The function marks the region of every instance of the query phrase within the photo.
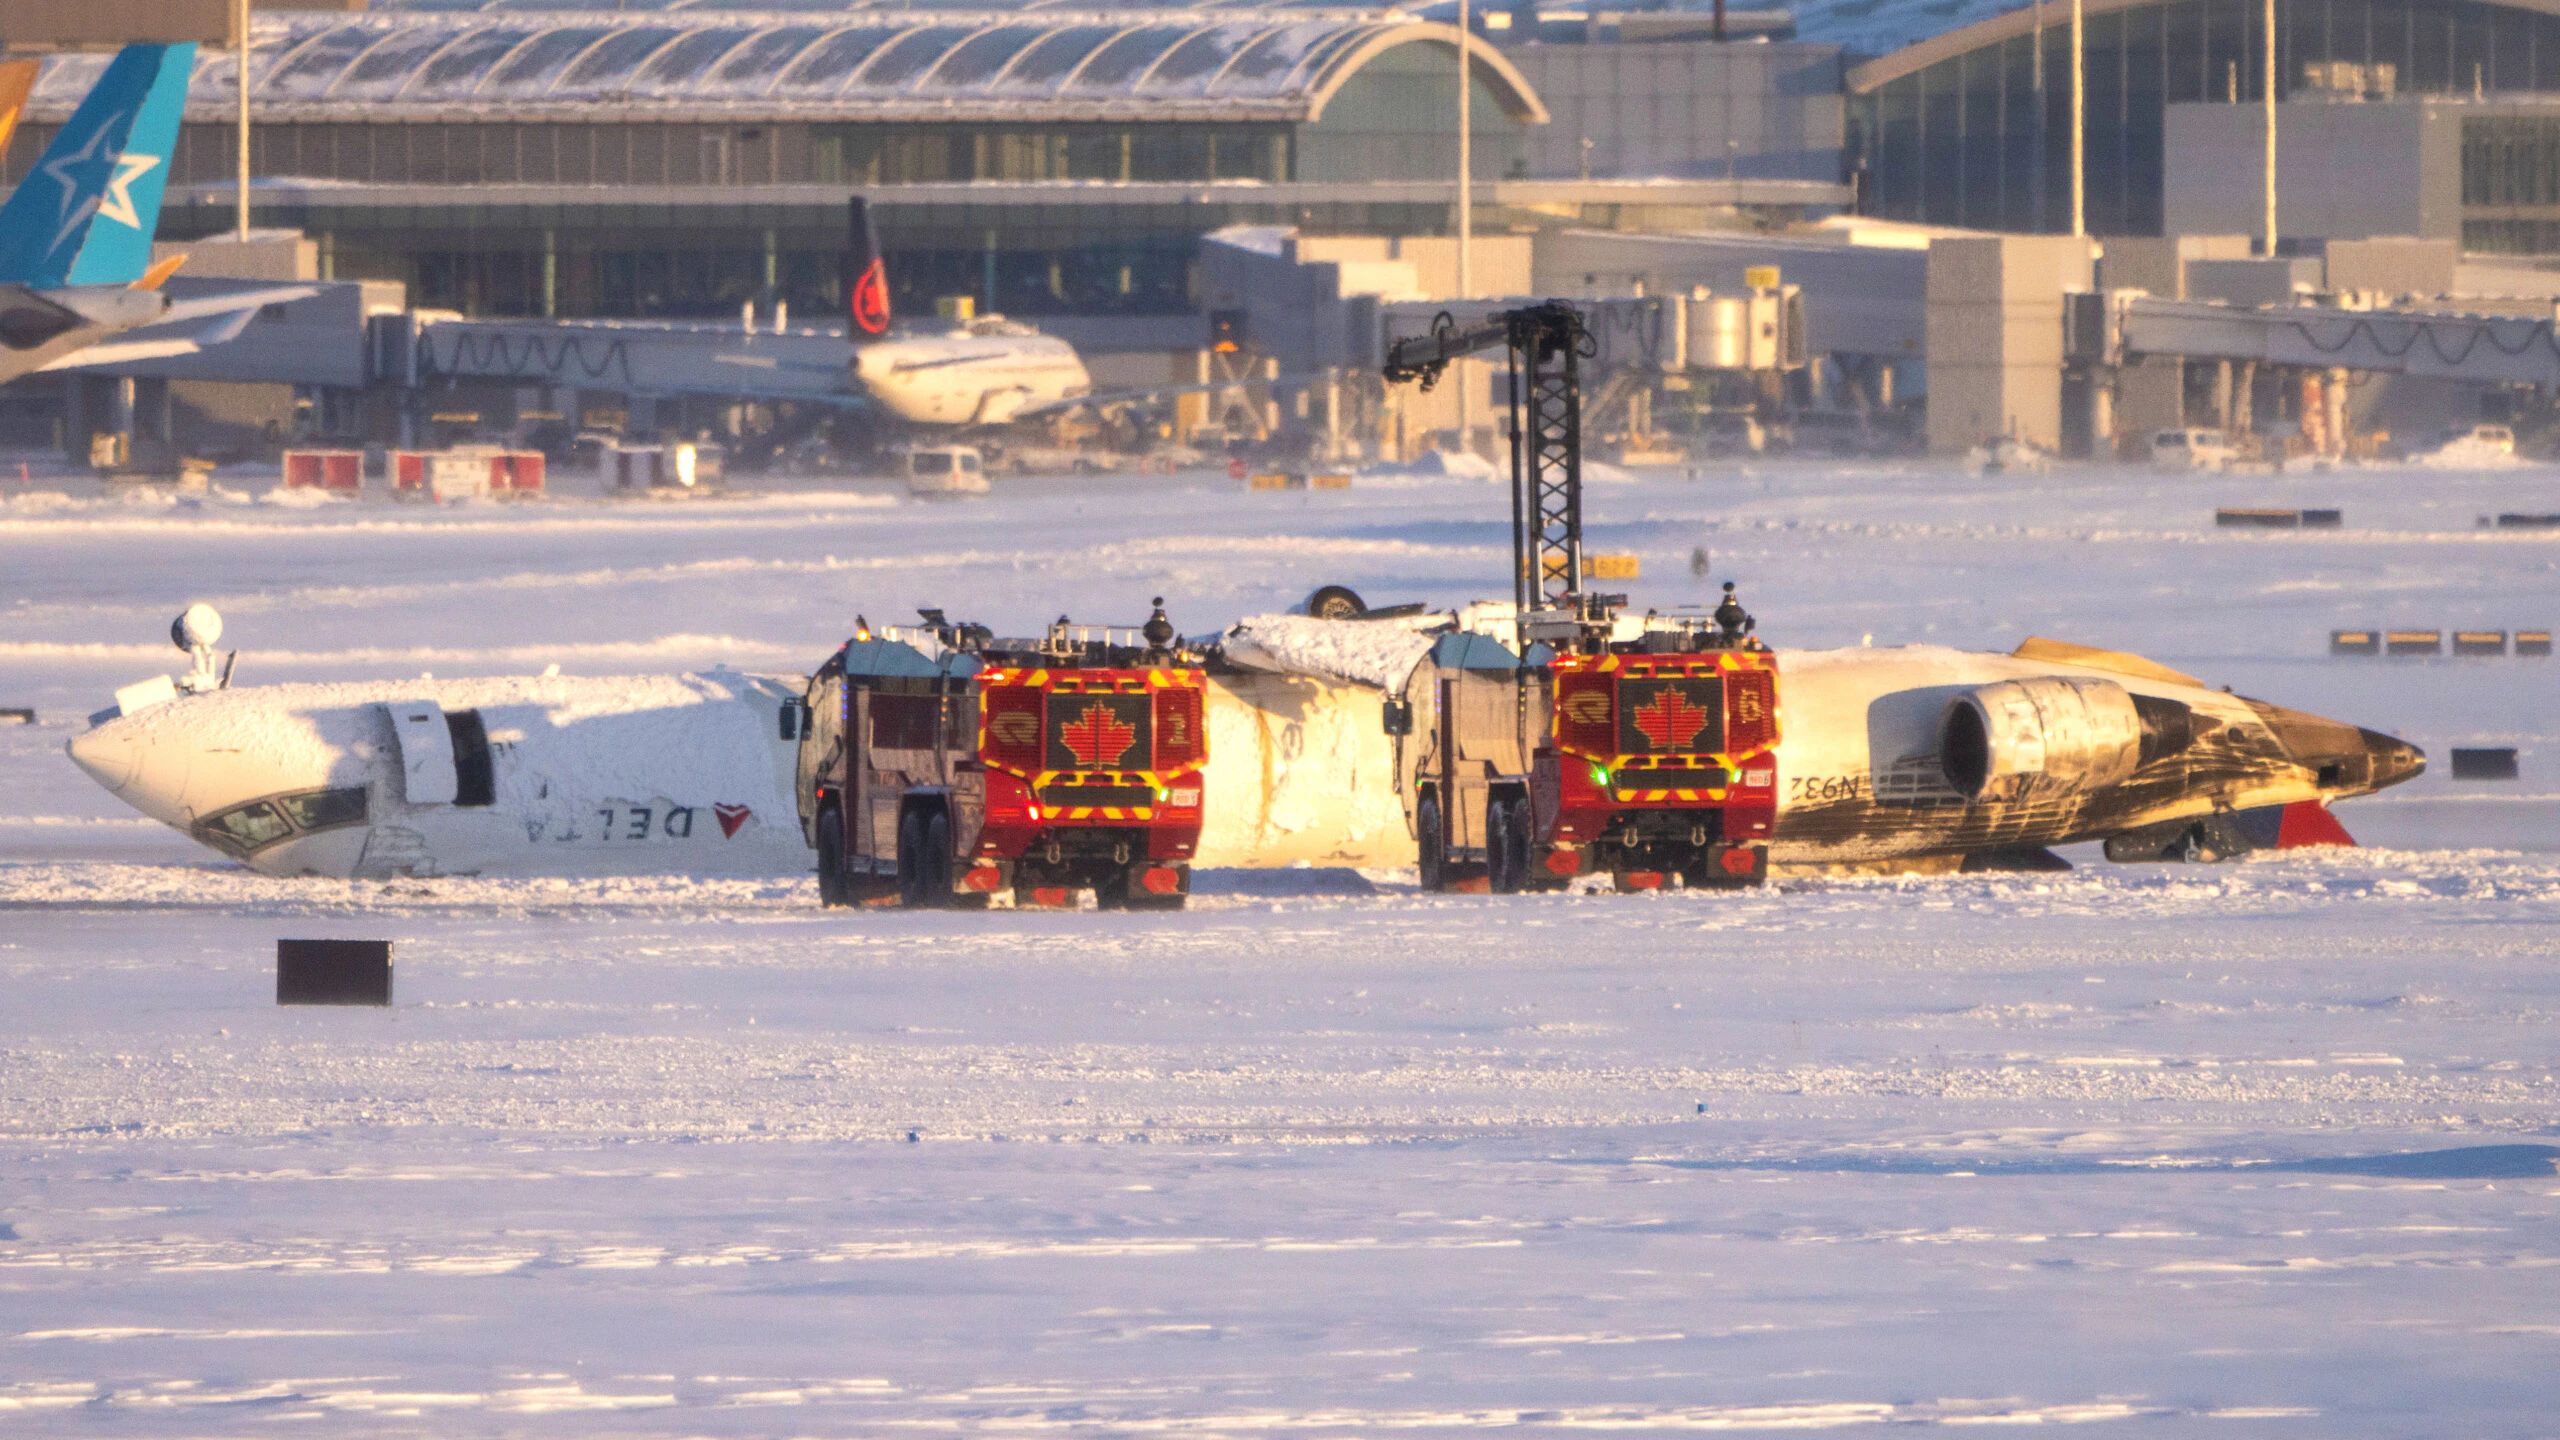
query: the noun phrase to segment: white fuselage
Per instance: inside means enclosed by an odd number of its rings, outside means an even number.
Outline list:
[[[1031,333],[955,334],[891,339],[862,346],[854,352],[854,373],[861,390],[892,413],[911,423],[942,426],[1003,425],[1025,410],[1089,394],[1091,378],[1073,347],[1059,338]]]
[[[186,695],[99,726],[69,743],[72,759],[129,804],[266,874],[371,877],[414,875],[778,874],[808,869],[790,790],[795,742],[780,735],[781,713],[798,683],[720,671],[687,676],[499,679],[272,686]]]

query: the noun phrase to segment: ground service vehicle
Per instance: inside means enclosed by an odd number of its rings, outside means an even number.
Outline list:
[[[1039,639],[998,639],[982,626],[950,624],[938,611],[925,611],[923,628],[875,631],[866,624],[813,677],[800,710],[797,795],[805,837],[816,850],[824,903],[971,908],[1009,892],[1018,904],[1059,906],[1089,887],[1104,908],[1176,909],[1185,902],[1200,831],[1206,742],[1200,662],[1178,649],[1162,603],[1140,631],[1056,623]]]
[[[1464,631],[1442,638],[1386,713],[1389,731],[1405,737],[1406,789],[1425,888],[1481,883],[1495,893],[1560,886],[1578,874],[1609,873],[1622,889],[1658,888],[1670,874],[1695,887],[1762,883],[1777,803],[1778,682],[1776,657],[1749,634],[1755,625],[1731,593],[1711,618],[1624,617],[1626,597],[1583,590],[1578,361],[1592,349],[1579,312],[1560,300],[1495,314],[1468,330],[1444,314],[1430,333],[1391,344],[1385,378],[1433,383],[1451,359],[1500,345],[1510,353],[1516,650]]]

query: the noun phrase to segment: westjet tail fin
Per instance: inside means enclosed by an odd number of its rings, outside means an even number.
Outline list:
[[[0,211],[0,281],[36,289],[92,284],[128,285],[145,274],[197,49],[193,43],[128,46],[122,50]]]

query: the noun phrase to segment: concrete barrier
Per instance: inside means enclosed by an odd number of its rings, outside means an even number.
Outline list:
[[[2508,637],[2505,631],[2456,630],[2452,637],[2452,653],[2457,656],[2490,656],[2503,657],[2507,652]]]
[[[2373,630],[2345,630],[2330,632],[2330,655],[2335,656],[2377,656],[2381,654],[2381,633]]]
[[[2442,637],[2439,631],[2392,630],[2384,632],[2384,648],[2387,655],[2398,657],[2417,656],[2434,656],[2442,653]]]
[[[2297,509],[2237,507],[2216,509],[2216,526],[2227,528],[2342,528],[2343,512],[2337,509]]]
[[[2519,657],[2549,657],[2552,653],[2552,632],[2545,630],[2520,630],[2515,632],[2513,642],[2513,653]]]
[[[2451,779],[2458,781],[2509,781],[2518,779],[2520,774],[2516,748],[2456,748],[2451,751]]]
[[[310,940],[279,939],[276,948],[276,1004],[281,1005],[349,1005],[390,1006],[392,997],[392,941]]]

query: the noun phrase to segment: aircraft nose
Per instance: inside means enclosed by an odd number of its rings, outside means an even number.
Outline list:
[[[72,761],[101,785],[145,815],[183,829],[191,820],[182,799],[190,766],[183,747],[154,741],[130,718],[104,724],[70,740],[65,748]]]
[[[121,792],[137,768],[142,752],[128,737],[118,733],[119,727],[111,722],[71,739],[65,747],[70,758],[93,779],[112,792]]]

